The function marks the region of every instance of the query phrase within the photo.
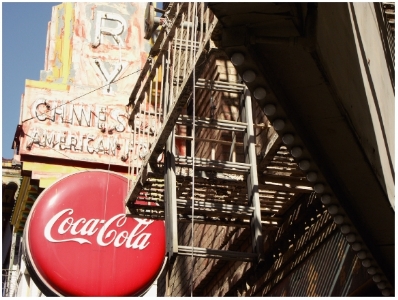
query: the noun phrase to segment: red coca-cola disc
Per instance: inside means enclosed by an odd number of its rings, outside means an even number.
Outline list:
[[[137,219],[125,214],[126,210],[124,202],[127,192],[127,179],[116,173],[96,170],[76,173],[62,178],[43,191],[36,201],[26,223],[24,236],[27,265],[33,271],[32,278],[41,285],[45,285],[44,289],[48,295],[75,296],[137,296],[145,292],[156,279],[162,267],[165,256],[165,232],[164,221],[144,219]]]

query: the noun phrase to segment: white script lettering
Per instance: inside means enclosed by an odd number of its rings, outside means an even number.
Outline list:
[[[77,237],[66,239],[55,239],[51,234],[52,229],[57,221],[62,221],[56,230],[60,235],[69,234],[73,236],[92,236],[98,231],[96,242],[101,246],[105,247],[113,243],[114,247],[119,247],[124,244],[126,248],[138,249],[140,250],[144,249],[150,244],[149,240],[152,233],[144,232],[150,224],[154,222],[153,220],[141,219],[134,219],[137,223],[131,232],[125,230],[119,232],[115,229],[108,229],[113,225],[119,228],[126,224],[127,218],[125,214],[119,214],[114,216],[108,220],[92,219],[86,220],[84,217],[76,220],[71,216],[73,213],[73,209],[68,208],[61,211],[52,217],[46,225],[44,231],[44,236],[48,241],[56,243],[73,241],[81,244],[86,243],[92,244],[89,240],[81,237]],[[104,225],[101,228],[97,227],[100,223]]]

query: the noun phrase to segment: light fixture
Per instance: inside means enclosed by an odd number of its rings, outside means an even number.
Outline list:
[[[356,241],[356,235],[353,233],[351,233],[347,235],[346,238],[347,242],[352,243]]]
[[[309,182],[315,182],[317,180],[317,176],[316,172],[309,172],[306,177]]]
[[[254,97],[258,100],[261,100],[265,98],[266,94],[266,90],[262,87],[259,87],[255,89],[253,93]]]
[[[331,203],[332,199],[330,195],[328,194],[324,194],[326,195],[322,195],[321,198],[321,202],[325,205],[327,205]]]
[[[382,279],[382,276],[379,274],[374,274],[372,278],[375,283],[379,283]]]
[[[374,275],[378,272],[377,271],[376,267],[371,267],[367,269],[367,273],[370,275]]]
[[[338,215],[334,216],[334,222],[339,225],[341,225],[344,221],[344,217],[341,215]]]
[[[276,112],[276,108],[274,104],[268,104],[264,106],[264,112],[267,116],[271,116]]]
[[[385,289],[387,286],[385,282],[383,281],[382,281],[378,283],[377,286],[379,289]]]
[[[344,234],[348,234],[351,230],[350,226],[346,224],[344,226],[343,224],[340,228],[340,231]]]
[[[387,297],[390,296],[391,293],[389,289],[383,289],[382,291],[382,295]]]
[[[352,244],[352,249],[355,251],[360,251],[362,248],[362,244],[358,242],[356,242]]]
[[[324,184],[320,183],[316,184],[314,187],[314,191],[319,194],[324,192]]]
[[[256,76],[255,72],[251,70],[248,70],[244,72],[242,77],[243,79],[246,83],[250,83],[254,81],[256,77]]]
[[[278,131],[283,129],[285,127],[285,123],[284,120],[280,119],[277,119],[273,122],[272,126],[273,124],[274,129]]]
[[[334,215],[338,213],[338,207],[336,205],[332,205],[328,207],[328,210],[329,214]]]
[[[294,136],[292,134],[288,133],[284,135],[283,134],[282,140],[285,145],[291,145],[294,141]]]
[[[307,160],[303,160],[299,162],[299,168],[303,171],[305,171],[309,169],[310,167],[310,162]]]
[[[366,251],[362,250],[357,253],[357,257],[362,260],[363,259],[365,259],[367,255]]]
[[[234,66],[239,66],[243,64],[244,60],[244,55],[241,53],[234,53],[231,57],[231,61]]]
[[[291,153],[294,158],[297,158],[301,156],[303,152],[301,147],[297,146],[296,146],[291,149]]]

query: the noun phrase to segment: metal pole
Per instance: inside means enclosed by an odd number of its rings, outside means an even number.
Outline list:
[[[165,172],[164,176],[165,184],[164,194],[165,200],[165,222],[166,228],[167,252],[170,263],[173,263],[176,256],[178,252],[178,242],[177,219],[176,189],[175,157],[175,135],[174,130],[172,130],[167,140],[165,150]],[[170,98],[166,98],[163,104],[163,109],[164,115],[167,115],[169,111],[173,97],[171,96]]]
[[[9,269],[7,281],[8,289],[8,296],[11,296],[14,291],[14,290],[15,284],[12,283],[12,282],[14,278],[12,275],[14,270],[15,249],[16,245],[16,238],[17,234],[13,232],[12,227],[11,229],[12,239],[10,252],[10,256]],[[22,251],[22,249],[19,250]]]

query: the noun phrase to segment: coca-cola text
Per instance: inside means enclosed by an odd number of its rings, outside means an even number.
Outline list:
[[[133,219],[138,223],[131,232],[125,230],[119,232],[114,229],[109,229],[113,223],[119,228],[126,224],[127,218],[125,214],[119,214],[114,216],[108,220],[94,219],[87,220],[83,218],[76,220],[71,216],[73,213],[73,209],[67,208],[54,215],[45,226],[44,235],[47,240],[54,243],[69,242],[73,241],[82,244],[87,243],[92,244],[88,239],[80,237],[79,236],[92,236],[97,233],[96,240],[99,246],[107,246],[113,243],[114,247],[119,247],[124,244],[126,248],[138,249],[141,250],[146,248],[149,244],[150,233],[144,232],[149,225],[154,222],[153,220],[141,219]],[[78,236],[73,238],[65,239],[54,239],[51,233],[55,223],[60,220],[62,220],[57,230],[59,234],[63,235],[68,233],[73,236]]]

